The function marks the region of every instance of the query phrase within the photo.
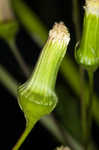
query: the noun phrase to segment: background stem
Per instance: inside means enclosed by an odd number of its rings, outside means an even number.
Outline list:
[[[84,95],[85,88],[84,84],[85,86],[84,81],[84,71],[82,67],[80,67],[80,73],[81,77],[80,75],[81,79],[80,83],[81,87],[81,93],[80,97],[81,105],[81,119],[82,131],[82,135],[83,141],[85,144],[87,133],[87,122],[86,109],[86,97]]]
[[[5,86],[3,87],[7,88],[10,93],[15,97],[17,97],[17,86],[18,84],[16,80],[12,77],[10,73],[8,73],[6,69],[1,65],[0,66],[0,82]]]
[[[88,104],[86,108],[85,103],[83,103],[83,119],[84,123],[83,121],[84,125],[83,127],[84,131],[84,149],[86,150],[90,150],[91,140],[92,142],[91,135],[92,121],[92,115],[93,101],[93,79],[94,73],[92,71],[88,71],[89,81],[89,95]]]
[[[80,96],[81,110],[81,119],[82,133],[83,140],[84,144],[86,142],[87,132],[87,121],[86,108],[86,104],[85,89],[86,89],[85,84],[84,74],[84,70],[80,65],[80,86],[81,86],[80,90],[81,88],[80,92]],[[80,18],[80,13],[79,6],[79,2],[78,0],[74,0],[72,1],[73,5],[73,20],[75,28],[76,38],[77,41],[79,41],[81,36],[81,32],[80,25],[81,27]]]
[[[27,78],[29,76],[30,72],[28,68],[28,67],[24,61],[17,48],[16,47],[14,40],[7,40],[8,43],[11,49],[11,50],[13,53],[18,63],[25,75]]]
[[[89,81],[89,98],[87,110],[87,116],[88,128],[87,129],[88,133],[87,138],[88,142],[87,140],[87,150],[89,145],[90,145],[91,141],[91,135],[92,121],[92,113],[93,99],[93,81],[94,73],[92,71],[88,71]]]
[[[73,8],[73,14],[72,12],[73,18],[72,16],[75,28],[76,37],[77,41],[80,39],[81,32],[80,31],[81,24],[80,21],[80,14],[79,5],[79,1],[77,0],[72,0]]]

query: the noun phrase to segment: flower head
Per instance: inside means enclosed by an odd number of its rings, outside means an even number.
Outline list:
[[[50,30],[48,39],[44,46],[44,47],[39,58],[36,66],[29,80],[18,88],[18,99],[20,106],[23,111],[25,115],[27,120],[30,122],[32,117],[33,121],[34,121],[34,117],[36,119],[35,122],[40,119],[40,117],[50,113],[55,107],[57,103],[57,97],[54,90],[55,90],[55,84],[57,76],[58,71],[63,58],[66,52],[68,44],[70,39],[70,35],[67,29],[63,23],[61,22],[59,23],[54,23],[56,24],[52,27],[54,28]]]
[[[99,45],[98,47],[99,39],[99,0],[86,0],[85,13],[83,26],[83,30],[81,40],[78,47],[76,47],[75,56],[76,59],[79,64],[84,65],[82,66],[86,68],[86,69],[90,69],[94,71],[96,70],[99,65]]]
[[[99,0],[86,0],[86,4],[85,8],[87,12],[87,13],[92,14],[98,15],[99,17]]]
[[[64,46],[68,45],[68,44],[70,40],[70,35],[66,27],[63,22],[58,23],[60,24],[56,23],[54,24],[53,29],[50,30],[49,35],[49,39],[52,40],[53,44],[56,42],[58,42],[59,46]]]

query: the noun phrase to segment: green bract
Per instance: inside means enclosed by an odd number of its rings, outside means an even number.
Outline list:
[[[61,22],[58,24],[57,22],[54,26],[52,30],[50,30],[48,39],[41,53],[40,57],[36,66],[30,78],[27,82],[22,85],[18,87],[18,101],[21,108],[26,118],[26,129],[23,135],[19,141],[16,145],[13,150],[17,150],[23,142],[24,140],[35,124],[41,117],[48,114],[53,111],[57,103],[57,97],[55,93],[55,84],[58,71],[63,58],[66,52],[67,47],[70,39],[70,36],[67,29],[63,23]]]
[[[80,43],[78,47],[76,47],[75,56],[78,63],[82,65],[87,69],[95,70],[99,65],[99,1],[97,0],[88,0],[86,1],[85,14],[84,19],[83,30],[82,37]]]

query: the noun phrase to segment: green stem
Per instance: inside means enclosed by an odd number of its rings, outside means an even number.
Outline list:
[[[93,81],[94,73],[90,71],[88,72],[89,78],[89,97],[88,106],[87,110],[88,108],[88,114],[87,115],[88,119],[87,117],[88,125],[88,132],[89,140],[92,140],[91,139],[91,134],[92,120],[92,113],[93,99]],[[89,141],[89,142],[90,142],[91,141]]]
[[[87,124],[86,111],[86,100],[84,94],[85,87],[84,80],[84,71],[82,67],[80,67],[80,77],[81,81],[80,79],[81,90],[80,93],[81,91],[80,95],[81,105],[81,121],[82,129],[83,141],[85,144],[87,133]]]
[[[7,40],[8,43],[17,61],[19,65],[24,73],[26,77],[28,77],[30,72],[28,68],[28,67],[24,61],[17,48],[16,47],[14,40]]]
[[[80,69],[80,86],[81,86],[80,90],[81,88],[80,93],[81,107],[81,119],[82,131],[84,144],[86,142],[87,132],[87,120],[86,109],[86,105],[85,92],[84,92],[86,87],[85,86],[84,74],[84,70],[81,66]],[[73,16],[74,26],[75,24],[76,37],[77,41],[79,40],[81,35],[80,28],[80,17],[79,13],[80,15],[79,11],[80,13],[79,9],[79,5],[78,0],[74,0],[76,1],[73,0]]]
[[[49,116],[44,116],[40,121],[46,128],[47,126],[47,129],[53,133],[54,133],[54,135],[58,140],[59,141],[63,144],[66,144],[66,142],[64,142],[64,138],[60,129],[58,126],[58,123],[57,125],[55,118],[51,115],[47,115]]]
[[[33,124],[28,124],[25,129],[23,133],[19,139],[18,140],[14,147],[13,146],[12,150],[19,150],[19,149],[29,134],[33,127],[34,127],[35,123],[32,125]]]
[[[81,66],[80,69],[80,86],[81,86],[80,90],[81,88],[80,93],[81,108],[81,121],[82,129],[83,139],[85,142],[86,133],[87,129],[86,116],[86,103],[84,97],[84,91],[85,87],[83,86],[85,86],[84,82],[85,84],[84,77],[84,70]],[[75,28],[76,38],[77,42],[80,38],[80,34],[81,36],[80,29],[80,17],[79,13],[80,15],[79,11],[78,0],[74,0],[72,1],[73,5],[73,19]]]
[[[10,73],[8,73],[6,69],[0,64],[0,81],[9,91],[14,97],[17,97],[17,85],[18,85],[16,80],[12,77]]]
[[[87,125],[86,110],[86,100],[84,94],[85,96],[85,91],[84,93],[85,89],[85,84],[84,73],[84,69],[80,66],[79,70],[80,68],[80,83],[81,89],[80,87],[81,91],[80,89],[80,95],[81,109],[81,119],[82,133],[82,138],[84,143],[86,142],[87,132]],[[80,40],[81,33],[80,28],[80,14],[79,16],[80,12],[79,14],[80,10],[79,12],[78,0],[74,0],[76,1],[73,1],[73,9],[74,9],[73,13],[74,11],[73,16],[74,22],[76,34],[76,39],[77,41]]]
[[[61,143],[65,145],[69,145],[72,149],[77,150],[83,150],[83,147],[69,134],[63,127],[59,126],[56,125],[60,123],[59,122],[58,123],[52,115],[49,115],[44,117],[39,121],[46,127],[47,127],[48,130],[52,132],[50,133],[54,133],[54,136],[57,137],[57,138]]]
[[[73,21],[75,26],[75,29],[76,33],[75,31],[76,35],[77,42],[80,38],[81,33],[80,30],[80,16],[79,5],[78,0],[72,0],[73,6],[73,15],[72,13],[73,17]]]
[[[88,71],[89,81],[89,98],[87,108],[85,106],[84,112],[85,110],[84,114],[85,120],[86,125],[85,123],[86,127],[85,125],[85,133],[86,131],[85,136],[84,146],[85,150],[89,150],[90,149],[91,139],[91,134],[92,120],[92,115],[93,101],[93,81],[94,73],[92,71]]]
[[[26,128],[24,132],[16,144],[12,149],[13,150],[18,150],[28,135],[30,131]]]

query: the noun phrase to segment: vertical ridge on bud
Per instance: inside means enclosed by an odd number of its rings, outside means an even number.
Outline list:
[[[26,129],[25,131],[28,129],[29,132],[28,133],[26,131],[24,135],[19,139],[19,144],[16,144],[13,150],[17,150],[18,148],[22,143],[25,139],[28,134],[35,124],[41,117],[52,112],[55,107],[57,103],[57,97],[55,93],[55,84],[57,76],[58,71],[62,60],[66,52],[68,44],[70,39],[70,35],[67,29],[63,23],[61,22],[59,23],[55,23],[52,30],[50,30],[48,39],[44,46],[44,47],[38,60],[38,62],[29,80],[27,82],[22,85],[18,87],[18,100],[20,107],[24,113],[24,114],[26,118]],[[30,127],[30,131],[29,129]]]
[[[50,30],[48,39],[44,47],[40,56],[40,58],[35,68],[35,71],[33,73],[33,82],[37,80],[35,79],[39,80],[37,82],[41,83],[42,81],[39,77],[37,79],[37,73],[38,75],[38,76],[42,76],[44,78],[42,79],[46,78],[44,79],[46,80],[43,80],[44,84],[46,84],[46,86],[52,88],[53,91],[54,87],[54,82],[52,80],[56,77],[55,72],[57,73],[57,72],[59,68],[60,62],[61,64],[61,58],[62,60],[66,52],[66,49],[70,39],[69,34],[67,29],[61,21],[58,25],[57,22],[53,27],[53,28],[54,29]],[[51,79],[49,80],[48,76],[49,76],[49,74]],[[48,84],[48,79],[49,81],[49,82]],[[54,78],[53,77],[54,74]],[[32,81],[31,82],[32,84]],[[53,82],[50,82],[51,81]]]

